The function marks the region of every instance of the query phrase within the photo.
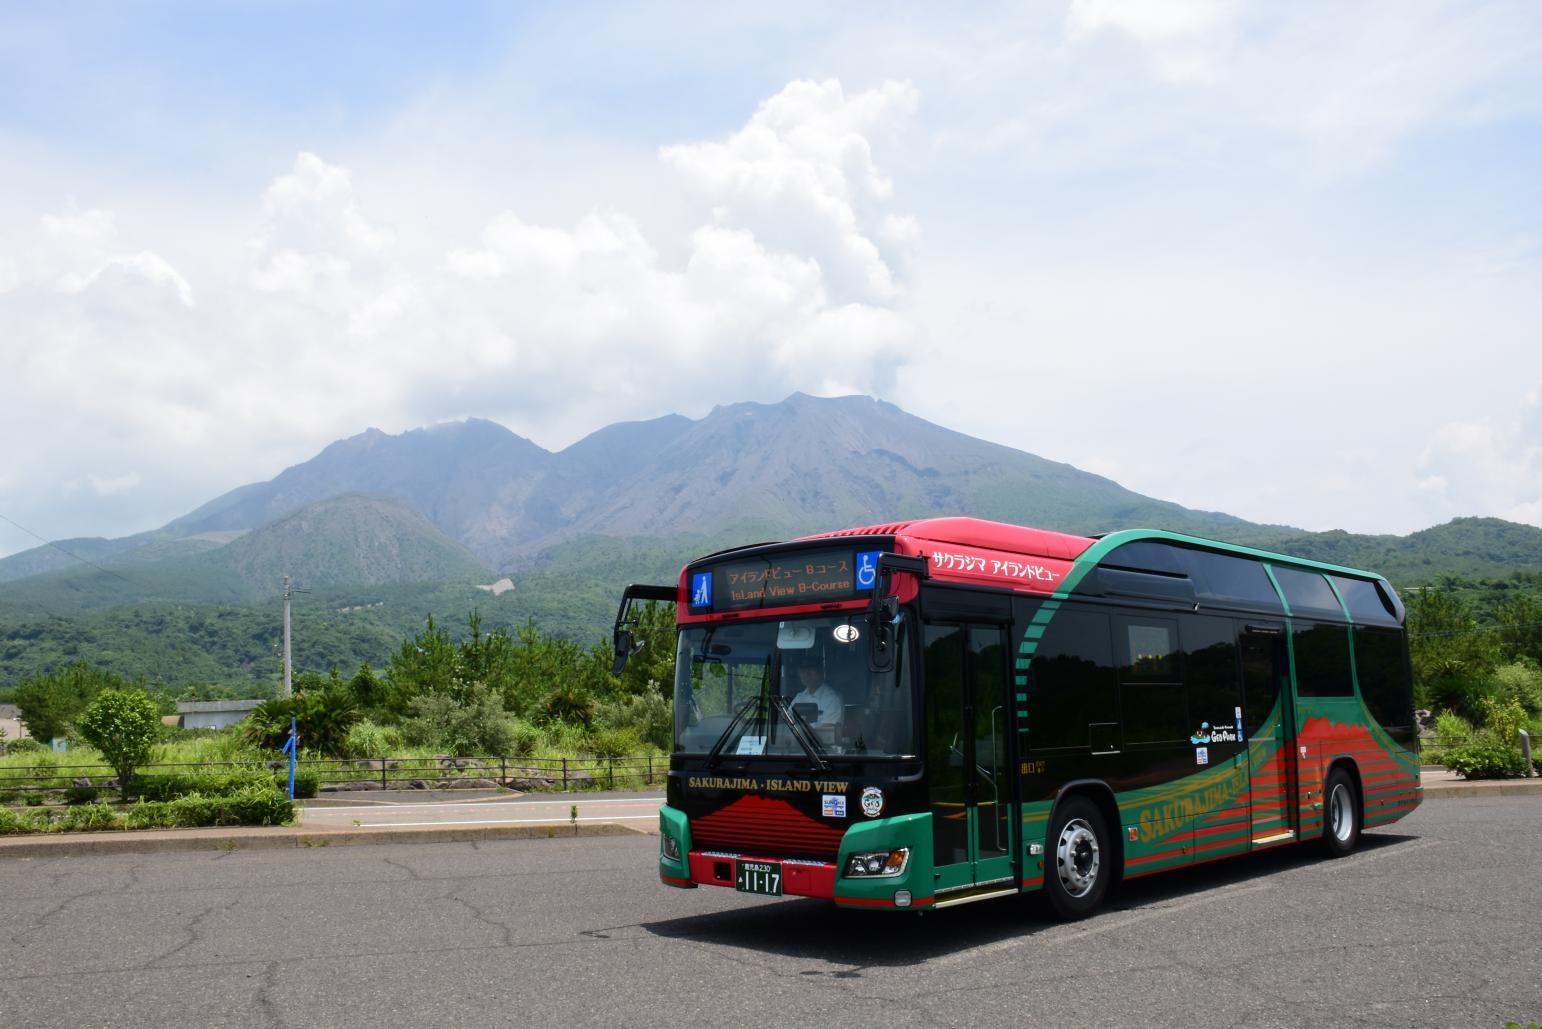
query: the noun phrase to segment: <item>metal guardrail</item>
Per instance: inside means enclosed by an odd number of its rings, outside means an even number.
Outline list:
[[[485,781],[487,788],[516,788],[520,790],[614,788],[618,784],[656,785],[668,770],[668,760],[658,754],[626,756],[541,758],[509,756],[300,759],[298,770],[315,772],[320,786],[385,789],[423,789],[468,788],[469,784]],[[75,787],[116,788],[116,770],[100,763],[0,767],[0,793],[66,790]],[[287,769],[286,759],[238,762],[176,762],[139,765],[135,771],[141,775],[207,773],[262,767],[278,771]]]

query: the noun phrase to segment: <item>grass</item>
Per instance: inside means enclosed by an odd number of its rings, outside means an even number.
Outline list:
[[[547,779],[562,787],[564,763],[568,790],[635,789],[647,787],[649,763],[656,783],[669,766],[666,752],[644,743],[633,753],[608,760],[585,750],[596,738],[581,727],[557,724],[526,737],[528,753],[489,763],[475,758],[447,760],[443,749],[425,746],[393,746],[390,753],[376,757],[337,757],[301,752],[301,767],[319,768],[326,782],[379,780],[381,760],[386,760],[388,781],[401,786],[413,778],[438,783],[458,779],[510,777],[538,789]],[[67,752],[39,751],[0,755],[0,795],[38,796],[38,790],[69,791],[76,778],[87,777],[96,785],[116,777],[95,748],[74,742]],[[281,753],[261,750],[244,741],[238,730],[215,733],[199,733],[159,744],[141,773],[191,771],[196,767],[235,765],[255,767],[277,762],[281,769],[287,762]]]

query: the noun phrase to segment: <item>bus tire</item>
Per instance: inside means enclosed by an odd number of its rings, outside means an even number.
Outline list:
[[[1333,768],[1324,784],[1324,819],[1322,845],[1326,855],[1333,858],[1348,856],[1355,848],[1360,835],[1361,823],[1358,793],[1351,778],[1343,768]]]
[[[1113,875],[1114,852],[1110,845],[1103,815],[1086,796],[1073,796],[1058,807],[1048,833],[1046,848],[1047,866],[1043,890],[1050,911],[1057,918],[1068,921],[1082,919],[1093,913],[1104,899]]]

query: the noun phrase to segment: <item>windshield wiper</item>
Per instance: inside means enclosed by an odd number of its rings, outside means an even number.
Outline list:
[[[824,759],[824,749],[804,719],[797,714],[780,694],[773,694],[771,698],[772,705],[781,715],[791,729],[794,737],[810,758],[815,771],[823,772],[829,770],[829,765]]]
[[[717,739],[708,754],[705,763],[706,767],[711,768],[718,762],[728,741],[735,737],[736,731],[740,728],[751,709],[758,709],[763,697],[764,689],[763,692],[750,697],[736,712],[728,725],[723,732]]]

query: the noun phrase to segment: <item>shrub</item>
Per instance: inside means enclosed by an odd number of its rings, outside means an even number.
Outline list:
[[[130,789],[130,797],[153,801],[167,801],[189,794],[221,795],[252,787],[269,787],[275,782],[275,773],[264,767],[252,767],[166,774],[136,775]],[[287,783],[287,769],[281,773]]]
[[[106,688],[92,700],[79,720],[79,730],[85,740],[100,751],[104,759],[116,772],[126,800],[135,767],[148,761],[152,747],[159,739],[162,726],[157,705],[142,689],[122,689]]]
[[[1518,732],[1526,724],[1527,716],[1520,703],[1514,700],[1502,700],[1490,698],[1484,701],[1485,715],[1485,729],[1499,742],[1506,745],[1514,745],[1518,743]]]
[[[287,740],[292,721],[297,723],[302,746],[326,754],[342,753],[349,730],[361,720],[362,716],[351,693],[343,686],[305,693],[296,693],[293,698],[265,701],[252,711],[244,721],[244,733],[247,739],[261,747],[272,750],[280,749]]]
[[[295,776],[295,799],[309,799],[314,798],[318,795],[320,783],[319,774],[315,769],[297,768]],[[283,769],[277,776],[280,792],[287,792],[288,780],[287,769]]]
[[[96,800],[100,791],[96,787],[88,786],[72,786],[65,791],[66,804],[73,805],[90,804]]]
[[[611,729],[631,729],[640,741],[666,751],[672,746],[673,718],[669,700],[655,691],[625,698],[602,705],[600,709],[599,720]]]
[[[459,700],[447,694],[431,694],[415,697],[408,703],[413,716],[403,723],[402,736],[407,742],[417,746],[439,747],[457,756],[507,754],[512,752],[515,742],[514,728],[503,708],[501,695],[481,683],[471,683],[463,689]]]
[[[1501,743],[1489,736],[1485,736],[1475,741],[1452,749],[1446,754],[1444,762],[1447,768],[1469,779],[1513,778],[1526,775],[1525,763],[1519,750]]]
[[[580,724],[586,727],[593,721],[596,710],[595,702],[587,692],[574,685],[563,685],[550,692],[543,701],[542,710],[545,717],[550,721],[571,724]]]
[[[52,825],[49,813],[45,811],[20,811],[9,808],[0,808],[0,834],[30,833],[51,831]]]
[[[529,757],[533,755],[543,742],[544,737],[539,728],[525,721],[518,720],[513,723],[510,756],[522,757]]]
[[[230,825],[264,825],[283,824],[293,819],[293,805],[283,793],[271,787],[250,787],[224,796],[187,795],[168,801],[142,801],[129,808],[124,818],[127,828],[155,828]]]
[[[99,831],[119,828],[119,819],[110,806],[104,803],[90,803],[68,809],[56,825],[62,831]]]
[[[395,727],[381,726],[371,721],[363,720],[351,727],[344,741],[343,756],[355,758],[382,758],[399,754],[403,747],[402,732]]]
[[[1494,676],[1500,699],[1515,701],[1529,714],[1542,713],[1542,669],[1533,661],[1525,659],[1495,669]]]
[[[6,742],[5,753],[11,755],[31,754],[50,751],[50,747],[39,740],[29,736]]]
[[[628,728],[603,730],[592,737],[589,747],[590,752],[597,758],[617,758],[639,754],[644,748],[635,730]]]

